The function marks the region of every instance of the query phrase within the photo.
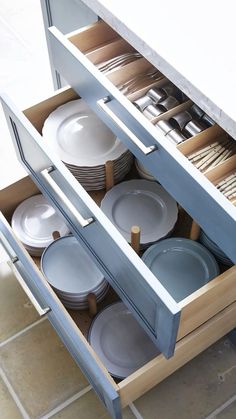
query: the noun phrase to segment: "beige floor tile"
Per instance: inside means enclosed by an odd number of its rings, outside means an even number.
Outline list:
[[[109,419],[110,417],[100,401],[94,392],[95,391],[89,391],[89,392],[55,415],[54,414],[53,419],[73,419],[77,418],[82,419]],[[123,419],[133,419],[135,418],[133,414],[129,408],[126,408],[123,412]]]
[[[0,350],[0,364],[31,419],[36,418],[48,412],[88,385],[87,381],[60,340],[48,321],[47,320],[9,343]]]
[[[28,299],[26,295],[17,281],[7,263],[5,262],[0,264],[0,342],[1,342],[18,332],[24,328],[38,319],[39,317],[36,311]]]
[[[235,419],[236,417],[236,401],[233,403],[225,409],[219,414],[216,417],[216,419]]]
[[[2,379],[0,377],[0,415],[1,419],[20,419],[23,417],[22,416],[16,405]]]
[[[171,376],[157,386],[135,402],[136,406],[145,419],[199,419],[205,417],[226,401],[235,393],[236,383],[236,350],[230,346],[228,340],[222,339]]]

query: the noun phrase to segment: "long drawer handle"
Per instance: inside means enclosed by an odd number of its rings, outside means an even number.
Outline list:
[[[157,150],[157,146],[155,145],[148,146],[148,147],[144,145],[140,139],[134,134],[132,132],[117,116],[107,105],[111,100],[108,96],[97,101],[98,106],[110,117],[113,121],[130,139],[145,155],[147,155],[151,153],[156,150]]]
[[[60,201],[62,201],[66,207],[70,210],[80,225],[83,228],[94,222],[94,218],[90,218],[86,219],[82,217],[82,216],[75,207],[70,201],[54,180],[50,175],[50,174],[54,169],[53,167],[49,167],[51,168],[44,169],[41,173],[44,178],[47,182],[52,188],[57,195]]]
[[[42,317],[44,316],[52,310],[49,307],[43,308],[41,306],[38,302],[33,294],[25,282],[23,278],[19,272],[15,264],[17,263],[19,259],[16,257],[14,258],[13,258],[7,262],[10,267],[12,270],[17,280],[35,308],[41,318]]]

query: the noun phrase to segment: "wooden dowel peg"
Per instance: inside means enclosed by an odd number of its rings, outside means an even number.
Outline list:
[[[114,165],[113,161],[107,161],[105,165],[105,169],[106,183],[105,182],[106,187],[106,191],[109,191],[114,185]]]
[[[55,240],[61,237],[59,232],[57,231],[53,231],[52,234],[53,239]]]
[[[190,233],[190,237],[188,237],[192,240],[196,240],[195,241],[199,238],[200,232],[200,226],[193,220]]]
[[[140,250],[140,227],[138,226],[132,226],[131,231],[131,246],[136,253],[139,254]]]
[[[96,297],[94,293],[89,293],[87,297],[88,303],[89,315],[92,319],[97,313],[97,302]]]

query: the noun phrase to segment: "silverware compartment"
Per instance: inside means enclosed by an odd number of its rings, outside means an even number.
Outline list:
[[[92,63],[96,65],[104,61],[109,60],[122,54],[136,52],[135,49],[102,21],[100,21],[95,24],[89,25],[87,28],[87,33],[84,37],[84,31],[76,32],[76,35],[73,35],[73,33],[69,34],[72,43],[80,49]]]

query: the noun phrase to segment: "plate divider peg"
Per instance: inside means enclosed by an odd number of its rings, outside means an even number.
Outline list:
[[[200,233],[200,226],[196,223],[197,222],[193,220],[192,223],[191,227],[190,234],[189,238],[192,240],[198,240]]]
[[[55,240],[61,237],[60,233],[58,232],[60,231],[53,231],[52,234],[53,239]]]
[[[97,313],[97,304],[96,295],[93,293],[89,293],[87,297],[89,313],[89,315],[92,319]]]
[[[139,226],[135,226],[135,225],[131,227],[131,246],[135,252],[139,255],[140,251],[140,235],[141,231]]]

